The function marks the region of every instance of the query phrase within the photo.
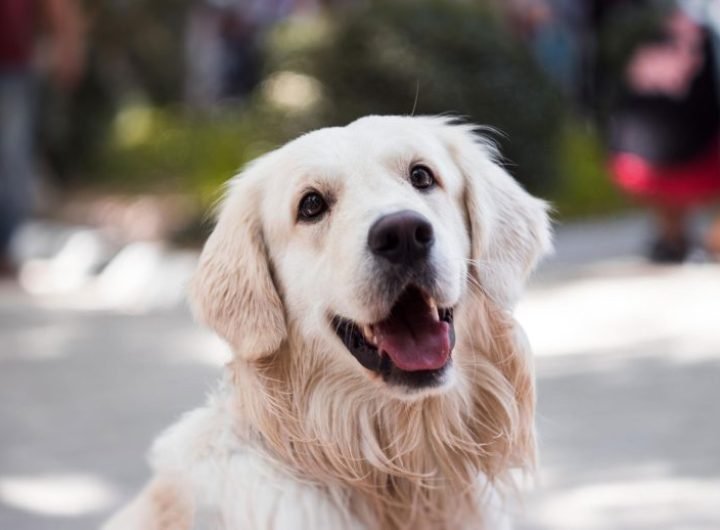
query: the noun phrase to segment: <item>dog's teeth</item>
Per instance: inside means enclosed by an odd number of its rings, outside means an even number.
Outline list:
[[[364,325],[362,331],[364,338],[369,342],[374,345],[377,343],[376,339],[375,334],[371,325]]]
[[[437,321],[439,320],[439,313],[438,309],[437,304],[433,298],[429,298],[428,303],[430,310],[431,315],[434,320]]]

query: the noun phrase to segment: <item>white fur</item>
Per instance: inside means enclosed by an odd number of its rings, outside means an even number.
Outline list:
[[[155,442],[151,458],[155,477],[137,499],[106,525],[106,530],[224,529],[497,529],[508,528],[496,490],[509,480],[510,468],[531,469],[534,458],[534,387],[529,350],[511,314],[525,280],[540,256],[551,248],[545,204],[531,197],[493,161],[493,150],[468,127],[437,118],[371,117],[339,128],[312,132],[259,159],[230,184],[216,227],[205,247],[190,294],[197,317],[227,340],[235,353],[224,383],[204,407],[188,414]],[[438,275],[431,293],[441,307],[456,307],[456,344],[451,372],[439,390],[411,393],[391,388],[357,362],[334,334],[327,315],[337,314],[363,324],[384,318],[392,304],[378,283],[366,245],[368,229],[380,215],[404,209],[418,211],[432,223],[436,240],[429,259]],[[331,211],[318,223],[298,223],[296,209],[301,196],[311,187],[331,198]],[[407,182],[408,169],[417,162],[431,167],[440,184],[431,193],[420,193]]]

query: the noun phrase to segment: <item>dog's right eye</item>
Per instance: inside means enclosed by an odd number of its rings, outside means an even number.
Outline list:
[[[298,220],[312,222],[318,220],[328,209],[328,205],[322,195],[313,191],[305,194],[300,201],[298,211]]]

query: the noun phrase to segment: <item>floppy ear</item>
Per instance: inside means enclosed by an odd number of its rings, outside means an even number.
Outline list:
[[[513,309],[527,278],[541,257],[551,251],[551,234],[547,203],[530,195],[503,169],[495,162],[496,154],[494,146],[474,132],[473,127],[466,125],[445,125],[449,148],[464,177],[465,185],[465,204],[471,242],[471,272],[490,299],[504,309]]]
[[[251,175],[237,177],[231,182],[229,191],[220,207],[217,223],[202,252],[198,268],[190,285],[190,301],[196,318],[211,328],[230,343],[235,354],[243,359],[254,360],[276,351],[286,336],[286,329],[283,305],[272,278],[258,211],[259,197],[257,180]]]

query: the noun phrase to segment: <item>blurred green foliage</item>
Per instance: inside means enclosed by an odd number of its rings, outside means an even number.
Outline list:
[[[112,138],[112,125],[115,117],[129,99],[140,95],[152,105],[161,106],[179,101],[182,97],[184,69],[184,34],[187,10],[193,0],[114,0],[106,1],[84,0],[83,5],[88,22],[86,75],[77,90],[69,96],[46,85],[42,87],[40,133],[49,161],[59,175],[67,180],[80,174],[82,184],[102,184],[102,171],[99,175],[95,170],[103,164],[113,162],[103,157],[107,144]]]
[[[89,49],[94,69],[107,85],[105,89],[112,92],[115,97],[123,97],[118,92],[142,90],[145,96],[156,105],[176,101],[182,97],[185,59],[185,48],[184,37],[188,8],[193,4],[193,0],[115,0],[99,2],[88,0],[85,3],[90,19]]]
[[[283,123],[278,114],[270,112],[229,111],[210,115],[187,113],[184,109],[173,106],[160,109],[139,105],[126,107],[119,116],[120,121],[124,113],[130,115],[131,127],[142,127],[141,131],[128,130],[126,139],[118,137],[120,126],[115,126],[116,136],[106,144],[92,165],[92,173],[103,188],[118,191],[140,192],[145,191],[175,191],[179,189],[193,193],[205,204],[213,202],[221,191],[222,184],[244,164],[270,150],[279,146],[278,137],[290,137],[290,132],[283,132]]]
[[[596,129],[578,120],[568,120],[564,126],[560,143],[561,147],[557,161],[558,181],[546,196],[551,202],[556,213],[563,218],[567,218],[600,215],[629,208],[629,204],[612,182],[608,170],[605,149]]]
[[[264,81],[242,104],[199,114],[182,105],[183,82],[182,31],[188,0],[127,0],[123,2],[100,3],[94,12],[93,65],[81,104],[71,108],[71,128],[84,132],[86,140],[68,150],[77,170],[80,185],[126,191],[186,190],[207,204],[217,197],[221,184],[249,160],[307,130],[328,125],[343,124],[365,114],[451,114],[499,129],[497,136],[509,170],[531,190],[556,202],[559,216],[598,213],[622,206],[605,172],[601,140],[566,110],[570,107],[494,10],[481,3],[423,0],[412,2],[364,2],[360,7],[289,19],[266,34],[261,46],[265,54]],[[292,92],[294,99],[304,91],[319,96],[291,105],[278,101],[273,87]],[[275,82],[290,72],[292,83]]]

